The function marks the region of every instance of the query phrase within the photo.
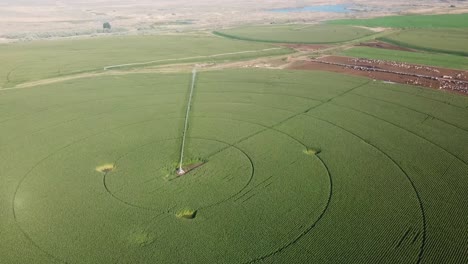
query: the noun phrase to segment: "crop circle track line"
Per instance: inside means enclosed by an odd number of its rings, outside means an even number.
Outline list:
[[[252,263],[260,261],[277,254],[284,250],[298,241],[315,227],[318,222],[322,219],[330,204],[332,196],[333,184],[332,177],[327,165],[319,155],[316,155],[321,164],[325,168],[329,180],[329,184],[330,188],[328,197],[324,208],[319,216],[313,224],[312,224],[292,241],[282,247],[278,249],[273,252],[261,257],[245,262],[246,263]],[[258,125],[265,128],[259,132],[261,133],[268,130],[277,132],[286,136],[292,139],[305,148],[308,148],[304,143],[287,133],[277,129],[252,122],[234,119],[220,118],[213,117],[209,119],[213,119],[234,120],[238,121]],[[265,182],[271,179],[271,177],[269,177],[255,186],[259,186]],[[247,194],[247,192],[236,199],[236,201]],[[226,149],[233,146],[239,143],[235,143],[227,147]],[[248,155],[247,155],[252,163],[252,168],[254,168],[253,162]],[[243,192],[241,191],[232,197],[233,198]],[[198,210],[205,209],[207,208],[199,208]],[[247,187],[246,185],[244,189]]]
[[[236,121],[250,124],[257,125],[264,128],[265,129],[260,131],[260,132],[267,131],[265,130],[270,130],[278,132],[287,136],[295,141],[301,145],[305,148],[307,148],[307,146],[303,143],[289,134],[273,127],[268,126],[258,123],[250,121],[233,118],[214,117],[200,116],[193,116],[194,118],[205,119],[216,119],[229,121],[233,120]],[[235,143],[233,144],[237,144],[239,143]]]
[[[250,105],[258,107],[263,108],[273,109],[290,113],[294,113],[295,114],[296,112],[286,109],[275,107],[262,105],[256,104],[252,102],[204,102],[204,105],[234,105],[236,104],[247,105],[251,106]],[[195,110],[195,107],[194,108]]]
[[[209,141],[213,141],[221,143],[227,146],[215,151],[207,156],[208,158],[220,153],[232,147],[236,149],[242,153],[249,161],[251,168],[251,173],[247,182],[237,193],[228,197],[221,201],[216,202],[199,208],[197,210],[205,209],[219,205],[230,200],[246,189],[253,179],[255,170],[254,165],[250,156],[244,151],[240,148],[229,143],[221,140],[212,139],[200,137],[187,137],[193,139],[199,139]],[[128,206],[137,208],[151,211],[155,211],[155,209],[150,207],[145,207],[133,204],[126,201],[118,197],[108,188],[106,183],[107,173],[103,177],[103,184],[107,193],[120,202],[124,203]],[[159,142],[179,139],[182,137],[175,137],[177,138],[172,138],[160,140],[154,140],[141,145],[135,148],[131,151],[125,153],[115,160],[113,164],[118,164],[119,160],[124,157],[130,153],[134,152],[143,147]]]
[[[40,133],[47,130],[58,127],[62,125],[66,124],[80,120],[84,120],[94,118],[98,116],[125,111],[136,109],[149,107],[157,105],[172,105],[172,104],[176,105],[176,103],[167,103],[165,104],[154,104],[142,105],[134,107],[122,108],[115,110],[107,111],[96,114],[65,120],[37,130],[33,131],[32,132],[22,136],[15,137],[11,140],[10,141],[12,142],[18,138],[31,136],[35,134]]]
[[[465,132],[468,132],[468,130],[457,125],[451,123],[445,120],[439,118],[432,115],[406,106],[393,102],[377,98],[369,96],[362,95],[357,93],[352,93],[350,94],[362,97],[367,98],[378,101],[387,103],[393,105],[406,109],[425,115],[430,116],[444,123],[459,129]]]
[[[263,95],[267,94],[270,95],[285,96],[298,98],[308,100],[320,102],[324,102],[323,101],[316,98],[314,98],[303,96],[294,95],[283,93],[262,92],[258,92],[234,91],[200,91],[196,93],[199,94],[225,94],[229,93],[240,94],[248,94]]]
[[[422,223],[423,228],[422,235],[422,240],[418,256],[417,264],[421,262],[426,242],[426,234],[427,230],[426,225],[427,224],[425,210],[422,201],[421,197],[412,179],[406,172],[392,157],[382,150],[375,145],[366,140],[357,134],[341,126],[324,119],[311,115],[303,115],[326,123],[327,123],[340,129],[360,139],[361,141],[375,149],[386,157],[403,173],[410,184],[415,194],[418,201],[420,213],[421,213]]]
[[[417,88],[419,90],[417,93],[413,93],[404,91],[397,90],[390,88],[385,88],[393,92],[401,94],[401,93],[408,94],[413,96],[423,98],[432,101],[437,102],[448,105],[449,106],[461,109],[462,110],[466,111],[468,110],[467,108],[452,104],[449,103],[445,101],[438,100],[428,97],[420,95],[422,92],[427,90],[427,88],[424,88],[412,86],[413,88]]]
[[[211,157],[224,151],[232,147],[236,149],[242,153],[248,158],[251,168],[251,175],[250,175],[248,180],[246,183],[239,191],[228,197],[223,200],[217,202],[212,204],[200,207],[196,210],[201,210],[210,208],[216,206],[217,206],[228,201],[232,199],[241,193],[249,186],[252,181],[254,177],[255,171],[255,167],[253,162],[251,158],[245,151],[240,148],[236,146],[223,141],[211,139],[208,139],[200,137],[189,137],[189,138],[206,140],[219,142],[228,145],[228,146],[208,156],[209,157]]]
[[[133,107],[129,107],[124,109],[120,109],[109,111],[102,112],[97,114],[81,117],[67,120],[53,124],[50,126],[36,130],[24,136],[34,135],[33,134],[48,130],[49,128],[60,126],[60,125],[79,120],[83,120],[106,114],[123,111],[123,110],[136,109],[143,108],[151,106],[160,105],[169,105],[174,104],[175,106],[175,103],[160,103],[156,104],[150,104],[142,106]],[[293,113],[297,113],[296,112],[286,109],[267,106],[261,105],[261,107],[275,109],[282,111]],[[234,104],[238,103],[239,104],[254,105],[253,103],[239,102],[230,102],[230,104]],[[37,112],[36,113],[32,113],[27,115],[27,116],[36,114]],[[50,108],[53,109],[57,109],[55,108]],[[173,94],[177,94],[179,93],[175,93]],[[215,104],[217,103],[213,103],[211,104]],[[15,139],[17,138],[19,137],[15,137]],[[7,122],[8,120],[4,121]],[[227,103],[222,103],[225,104]]]
[[[59,148],[53,152],[48,154],[48,155],[41,159],[31,167],[21,179],[18,183],[15,189],[11,203],[12,208],[11,208],[14,221],[16,225],[20,230],[23,235],[38,249],[42,252],[56,260],[63,263],[68,263],[60,259],[44,249],[35,242],[22,227],[17,218],[15,206],[16,197],[20,188],[23,183],[28,177],[33,170],[45,161],[53,156],[66,149],[78,143],[86,140],[98,135],[106,133],[119,128],[128,127],[133,125],[156,121],[157,120],[161,120],[174,119],[172,118],[158,118],[156,119],[152,119],[131,123],[119,126],[98,132],[73,141]]]
[[[325,206],[322,210],[318,218],[293,240],[288,243],[282,247],[268,254],[258,258],[245,262],[243,263],[246,264],[253,263],[265,260],[265,259],[280,253],[299,241],[299,240],[311,231],[319,222],[323,217],[328,209],[331,202],[332,197],[333,193],[333,183],[331,174],[328,167],[321,157],[320,159],[320,154],[316,155],[321,164],[325,169],[329,180],[329,184],[330,188],[328,197]]]
[[[126,201],[122,199],[115,195],[114,194],[108,187],[106,181],[108,173],[103,174],[103,185],[105,189],[105,191],[115,199],[124,204],[131,207],[152,211],[154,211],[154,209],[133,204]],[[139,146],[130,151],[123,154],[114,161],[114,165],[115,163],[116,167],[120,159],[133,152],[136,151],[141,148],[158,142],[162,142],[167,141],[180,139],[180,137],[174,137],[176,138],[171,138],[154,140]]]
[[[445,152],[454,158],[458,160],[464,164],[468,166],[468,163],[456,155],[450,152],[446,149],[439,145],[431,141],[426,138],[407,129],[387,120],[381,118],[372,114],[350,107],[341,105],[340,104],[332,103],[334,105],[342,108],[349,109],[367,116],[373,117],[373,118],[392,125],[397,128],[410,134],[422,139],[427,142],[437,147]]]
[[[182,92],[168,93],[151,93],[135,95],[131,96],[132,95],[122,96],[116,96],[101,98],[100,99],[86,100],[79,102],[72,103],[66,104],[60,104],[41,109],[35,111],[31,113],[27,113],[20,115],[1,120],[0,119],[0,124],[3,123],[13,120],[19,120],[44,112],[51,110],[56,110],[69,107],[69,106],[84,105],[82,104],[92,103],[119,98],[130,98],[145,97],[151,95],[158,96],[162,95],[166,95],[185,94],[185,93],[181,91]]]
[[[253,263],[264,259],[279,253],[284,250],[298,241],[315,227],[318,222],[322,219],[330,204],[332,196],[332,178],[328,168],[323,159],[317,156],[320,162],[325,169],[329,180],[329,184],[330,188],[329,193],[326,204],[323,209],[318,218],[307,228],[293,240],[273,252],[259,258],[246,262],[247,263]],[[255,172],[255,167],[251,158],[247,153],[240,148],[237,147],[233,144],[228,143],[224,141],[200,137],[189,137],[192,139],[200,139],[205,140],[216,141],[227,145],[226,147],[219,150],[209,156],[215,155],[223,151],[232,147],[236,148],[243,153],[249,159],[252,171],[251,176],[249,180],[243,188],[233,195],[223,200],[208,206],[202,206],[196,210],[202,210],[217,206],[234,198],[243,192],[250,184],[253,179]],[[271,130],[287,136],[295,141],[301,145],[301,146],[306,147],[306,145],[297,139],[286,133],[282,131],[262,125],[257,123],[239,120],[235,120],[237,121],[259,125],[267,129],[261,131]],[[216,119],[231,120],[233,119],[222,118],[218,118],[214,117],[212,118],[208,117],[208,119]],[[260,185],[264,182],[257,184],[256,186]],[[204,117],[197,117],[200,118],[206,118]],[[268,180],[269,178],[265,179]]]

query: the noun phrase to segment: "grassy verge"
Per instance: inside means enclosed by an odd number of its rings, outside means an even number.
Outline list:
[[[468,27],[468,14],[444,14],[440,15],[416,15],[394,16],[390,16],[367,19],[347,19],[328,21],[327,24],[334,25],[351,25],[371,27],[381,27],[404,28],[464,28]]]

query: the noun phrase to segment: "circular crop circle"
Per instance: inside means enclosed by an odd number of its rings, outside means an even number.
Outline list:
[[[199,158],[185,161],[184,165],[195,168],[180,176],[176,174],[177,164],[164,159],[158,159],[158,149],[168,149],[177,147],[179,140],[158,141],[147,144],[122,156],[116,163],[117,171],[105,175],[104,182],[107,190],[113,197],[127,204],[143,208],[152,209],[163,212],[186,208],[198,209],[212,206],[228,199],[238,193],[247,186],[253,176],[253,167],[248,156],[239,149],[219,141],[203,139],[190,139],[191,148],[195,149]]]
[[[220,140],[189,138],[188,157],[204,157],[204,164],[182,176],[175,176],[174,158],[180,139],[168,139],[152,140],[133,148],[121,149],[111,165],[105,164],[104,170],[96,170],[101,164],[92,164],[95,157],[86,153],[106,152],[113,148],[111,144],[95,145],[96,142],[110,143],[109,134],[103,134],[72,145],[54,154],[36,166],[18,188],[15,203],[16,219],[25,234],[43,251],[59,259],[72,262],[77,260],[68,254],[68,247],[83,248],[93,245],[90,255],[99,256],[91,252],[104,252],[108,255],[118,256],[120,250],[131,247],[131,253],[127,257],[133,260],[151,251],[159,251],[151,259],[157,262],[162,261],[173,253],[169,248],[177,248],[180,253],[195,259],[202,259],[211,254],[213,249],[224,248],[224,259],[250,260],[260,258],[288,245],[311,227],[323,213],[331,190],[326,170],[317,158],[303,153],[302,146],[292,139],[278,132],[269,131],[267,136],[277,138],[280,145],[263,147],[266,155],[278,147],[291,154],[288,159],[271,167],[271,160],[257,153],[247,144],[231,145]],[[47,238],[51,235],[64,238],[77,237],[66,244],[58,244]],[[185,210],[194,214],[191,220],[176,215]],[[194,243],[201,243],[209,246],[193,251]],[[252,236],[259,240],[255,247],[247,243]],[[100,188],[105,188],[109,195],[96,195]],[[280,235],[272,226],[280,227],[282,231]],[[298,166],[302,168],[303,172],[294,171]],[[314,202],[303,203],[304,199]],[[120,149],[114,146],[116,153]]]

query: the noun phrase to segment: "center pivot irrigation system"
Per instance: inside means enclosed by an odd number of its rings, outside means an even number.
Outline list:
[[[187,173],[183,170],[182,166],[183,164],[184,152],[186,137],[188,125],[189,116],[193,94],[193,92],[195,84],[197,72],[196,67],[194,67],[192,71],[192,78],[191,82],[189,99],[188,100],[186,112],[183,133],[181,148],[180,158],[179,165],[177,170],[177,174],[181,176]]]

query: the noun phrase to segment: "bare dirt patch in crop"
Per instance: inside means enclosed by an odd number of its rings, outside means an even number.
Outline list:
[[[468,95],[468,71],[457,70],[442,68],[418,65],[390,61],[362,59],[338,56],[326,56],[316,59],[311,59],[298,61],[289,66],[290,69],[309,70],[320,70],[361,76],[393,83],[407,84],[421,86],[436,89],[440,89]]]
[[[100,166],[96,167],[96,171],[103,173],[108,173],[114,170],[115,168],[114,164],[107,164]]]
[[[318,154],[322,151],[320,149],[316,148],[308,148],[303,151],[303,152],[307,155],[313,156]]]
[[[195,163],[187,165],[182,167],[183,171],[184,171],[183,174],[178,175],[180,176],[187,175],[187,174],[196,169],[204,165],[207,162],[197,162],[199,163]],[[178,168],[177,169],[178,171]]]
[[[190,220],[195,218],[197,214],[197,210],[193,210],[187,209],[185,210],[183,210],[177,213],[176,212],[176,217],[179,218],[184,219],[188,219]]]

